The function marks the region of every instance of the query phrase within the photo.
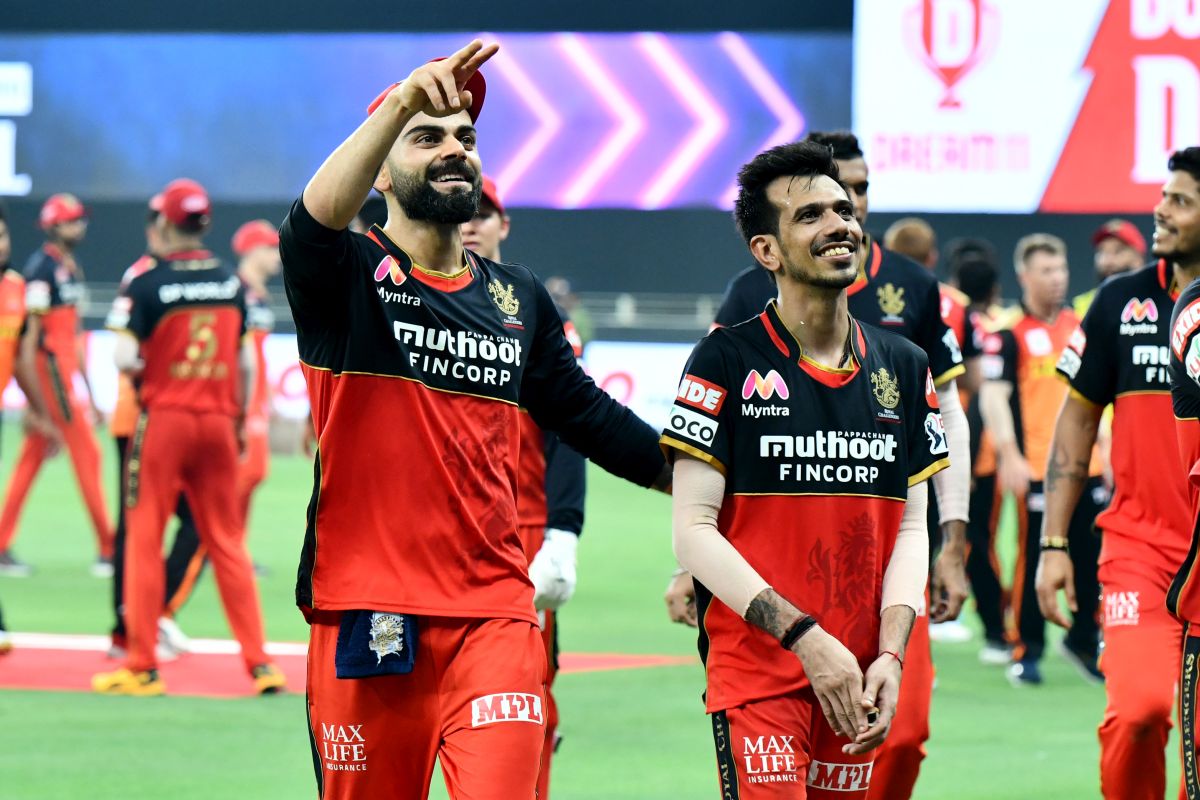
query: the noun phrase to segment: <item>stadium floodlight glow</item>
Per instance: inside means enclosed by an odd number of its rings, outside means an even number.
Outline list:
[[[692,172],[693,168],[709,154],[727,130],[728,122],[719,105],[704,88],[702,84],[661,34],[644,33],[637,36],[637,43],[664,80],[698,123],[686,140],[638,199],[640,207],[648,209],[660,208],[669,202]]]
[[[562,126],[562,118],[554,111],[553,106],[521,66],[510,50],[503,48],[491,63],[495,69],[513,88],[520,99],[538,119],[538,128],[525,142],[496,176],[495,180],[502,195],[511,191],[558,134]],[[489,35],[488,40],[498,41],[497,37]]]
[[[789,99],[783,90],[741,35],[731,32],[723,32],[717,36],[718,44],[728,56],[768,109],[776,116],[780,123],[756,152],[760,152],[775,146],[796,140],[804,129],[805,121],[803,114]],[[737,186],[734,182],[722,198],[722,205],[727,208],[732,206],[737,193]]]
[[[584,167],[570,183],[560,198],[561,208],[577,208],[585,204],[607,172],[637,140],[645,129],[645,120],[639,110],[589,49],[581,36],[570,33],[563,33],[556,36],[557,47],[578,71],[617,120],[618,126],[598,150],[587,157]]]

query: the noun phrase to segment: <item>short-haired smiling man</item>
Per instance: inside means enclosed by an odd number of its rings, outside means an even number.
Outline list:
[[[734,218],[753,255],[778,283],[780,297],[755,318],[715,331],[699,343],[687,365],[662,443],[675,457],[673,540],[680,564],[694,575],[707,680],[706,706],[712,717],[723,798],[866,798],[875,750],[886,738],[895,711],[906,645],[927,579],[926,478],[948,465],[946,439],[925,352],[896,334],[858,324],[848,313],[846,289],[856,280],[862,232],[828,147],[800,142],[763,152],[741,170]]]

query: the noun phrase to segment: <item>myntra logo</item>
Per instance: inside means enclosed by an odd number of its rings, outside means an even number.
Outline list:
[[[384,278],[390,275],[391,280],[393,284],[398,286],[402,284],[406,281],[407,277],[401,269],[399,265],[391,255],[386,255],[379,263],[374,273],[374,279],[378,282],[382,282]]]
[[[744,382],[742,390],[742,399],[749,400],[756,392],[763,401],[770,399],[777,394],[779,398],[785,400],[789,398],[790,393],[780,374],[775,370],[770,370],[764,378],[757,370],[751,370]]]
[[[1143,301],[1133,298],[1128,301],[1121,314],[1121,321],[1125,323],[1134,322],[1157,322],[1159,316],[1157,307],[1153,299]]]

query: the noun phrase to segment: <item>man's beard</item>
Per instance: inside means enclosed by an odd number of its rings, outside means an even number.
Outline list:
[[[477,212],[481,196],[481,183],[478,173],[465,163],[427,168],[423,177],[389,168],[394,194],[401,208],[410,220],[445,225],[457,225],[470,221]],[[457,190],[447,193],[438,192],[431,182],[446,174],[460,174],[472,182],[473,189],[465,192]]]

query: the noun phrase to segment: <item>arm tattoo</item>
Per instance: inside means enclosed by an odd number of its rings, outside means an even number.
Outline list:
[[[1067,449],[1061,444],[1057,444],[1053,450],[1047,468],[1045,480],[1045,493],[1053,492],[1060,481],[1065,480],[1082,484],[1088,479],[1090,459],[1073,459]]]
[[[781,638],[791,623],[802,614],[770,587],[762,591],[751,602],[746,612],[745,620],[760,628],[776,638]]]

